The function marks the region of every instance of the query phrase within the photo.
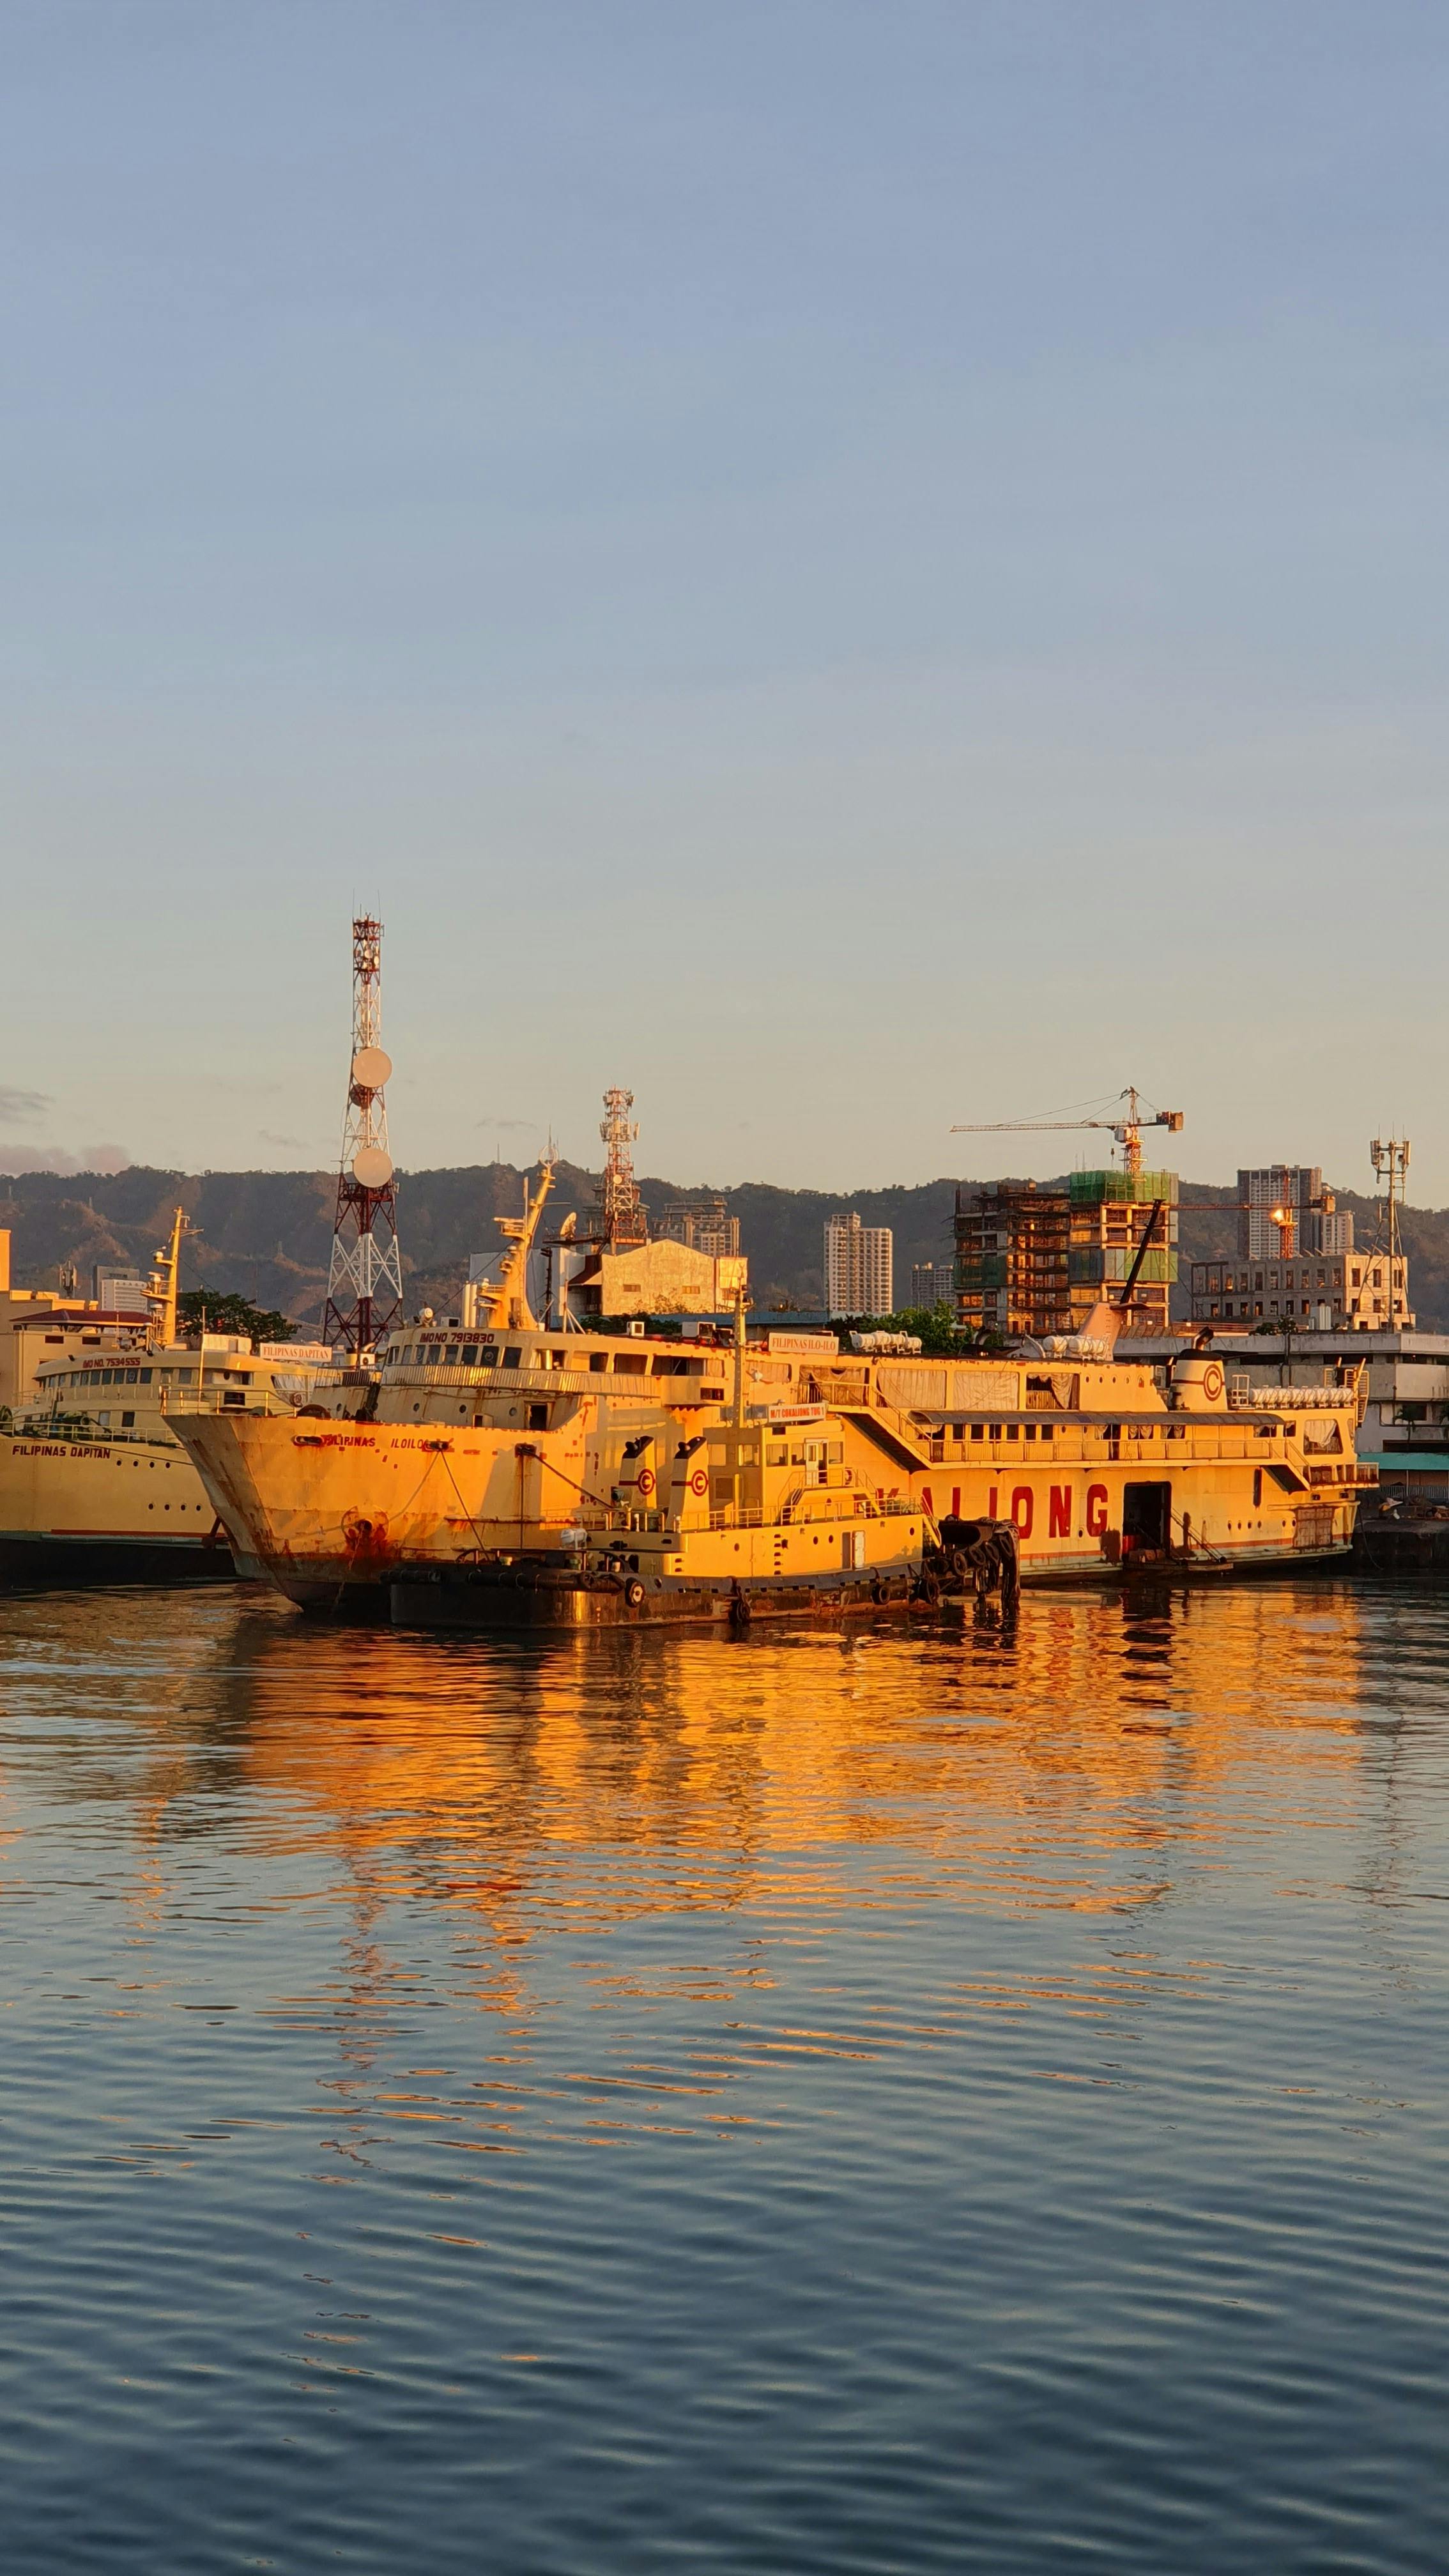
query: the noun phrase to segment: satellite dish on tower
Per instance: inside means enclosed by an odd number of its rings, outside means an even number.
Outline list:
[[[393,1069],[391,1059],[381,1047],[370,1045],[359,1049],[354,1055],[351,1071],[353,1084],[359,1088],[374,1091],[381,1089],[391,1077]]]
[[[382,1189],[393,1177],[394,1166],[389,1154],[377,1146],[364,1146],[354,1155],[351,1166],[352,1177],[360,1187],[371,1190]]]

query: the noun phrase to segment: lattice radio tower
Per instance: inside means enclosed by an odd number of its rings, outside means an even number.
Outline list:
[[[369,1350],[399,1320],[402,1309],[402,1284],[396,1222],[396,1180],[389,1150],[384,1088],[393,1066],[379,1042],[381,1011],[380,974],[381,922],[368,915],[353,918],[353,1022],[351,1066],[344,1122],[335,1223],[322,1337],[356,1357]]]
[[[632,1149],[640,1130],[628,1117],[633,1105],[633,1092],[621,1087],[610,1087],[603,1095],[606,1114],[599,1131],[607,1150],[597,1203],[597,1237],[609,1248],[620,1248],[641,1245],[648,1240],[647,1222],[634,1175]]]

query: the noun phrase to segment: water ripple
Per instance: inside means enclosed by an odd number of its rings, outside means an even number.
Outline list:
[[[1029,1598],[1015,1634],[613,1638],[537,1649],[312,1628],[256,1594],[32,1596],[0,1613],[0,2021],[6,2563],[59,2575],[209,2576],[218,2570],[641,2571],[1037,2571],[1441,2570],[1449,2550],[1442,2458],[1449,1743],[1444,1684],[1449,1615],[1431,1593],[1321,1585],[1136,1601]]]

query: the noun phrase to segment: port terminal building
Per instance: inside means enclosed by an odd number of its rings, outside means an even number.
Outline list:
[[[1194,1324],[1209,1323],[1242,1332],[1277,1321],[1322,1332],[1412,1330],[1416,1319],[1408,1307],[1407,1260],[1384,1252],[1280,1256],[1276,1245],[1271,1256],[1193,1262],[1190,1266],[1190,1312]]]

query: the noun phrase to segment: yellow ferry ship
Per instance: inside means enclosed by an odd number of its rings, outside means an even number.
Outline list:
[[[960,1576],[987,1526],[1013,1530],[1022,1579],[1111,1578],[1154,1562],[1201,1575],[1347,1554],[1359,1488],[1375,1479],[1355,1458],[1352,1389],[1279,1390],[1271,1402],[1228,1397],[1217,1360],[1179,1362],[1165,1390],[1146,1366],[846,1360],[788,1352],[779,1334],[725,1356],[664,1336],[514,1334],[491,1341],[474,1330],[389,1345],[369,1419],[284,1419],[182,1408],[173,1419],[231,1536],[239,1571],[266,1576],[304,1606],[385,1608],[404,1576],[406,1616],[601,1619],[616,1598],[636,1617],[726,1615],[740,1587],[762,1608],[800,1608],[802,1592],[866,1608],[939,1568]],[[419,1596],[418,1576],[466,1575],[470,1593],[434,1605]],[[739,1419],[720,1381],[738,1373],[746,1394]]]
[[[295,1420],[179,1403],[171,1416],[230,1535],[240,1571],[269,1578],[300,1605],[469,1624],[723,1618],[809,1608],[871,1609],[1018,1569],[1022,1580],[1110,1579],[1153,1562],[1197,1575],[1331,1558],[1348,1552],[1359,1488],[1375,1479],[1355,1458],[1357,1395],[1352,1387],[1275,1390],[1271,1401],[1230,1388],[1210,1351],[1178,1362],[1164,1384],[1147,1364],[1118,1363],[1089,1335],[1029,1358],[937,1360],[890,1349],[841,1350],[835,1336],[772,1332],[750,1342],[741,1301],[734,1333],[546,1330],[527,1312],[519,1244],[482,1325],[410,1326],[392,1334],[362,1399],[339,1386]]]

